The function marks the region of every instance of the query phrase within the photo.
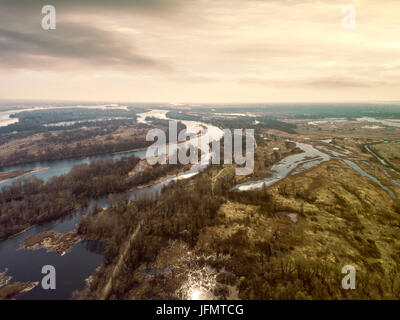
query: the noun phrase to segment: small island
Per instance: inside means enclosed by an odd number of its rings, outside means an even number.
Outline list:
[[[56,252],[63,256],[77,243],[82,239],[73,231],[64,233],[60,233],[52,231],[48,231],[43,233],[34,235],[27,238],[23,241],[21,245],[21,249],[32,250],[36,250],[44,248],[49,252]]]
[[[46,170],[49,168],[35,168],[37,169],[27,170],[18,170],[6,172],[0,172],[0,183],[3,183],[9,180],[17,177],[22,176],[29,173],[34,173]]]

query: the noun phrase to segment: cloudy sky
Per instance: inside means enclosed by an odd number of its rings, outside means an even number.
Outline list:
[[[400,100],[400,1],[396,0],[135,0],[107,1],[103,0],[0,0],[0,99],[38,99],[179,102],[276,102]],[[57,29],[45,31],[41,27],[41,8],[47,4],[54,4],[57,15]],[[343,5],[354,5],[356,9],[356,30],[342,28]]]

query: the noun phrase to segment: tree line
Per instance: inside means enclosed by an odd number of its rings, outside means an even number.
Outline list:
[[[168,165],[164,166],[158,165],[149,168],[143,172],[139,172],[132,177],[128,177],[128,173],[133,170],[139,161],[136,157],[133,156],[114,161],[110,159],[92,161],[90,164],[81,164],[74,166],[68,174],[53,177],[46,182],[34,176],[14,181],[12,185],[3,188],[0,193],[0,241],[33,225],[53,220],[86,206],[90,199],[110,194],[120,194],[132,188],[152,181],[166,175],[170,172],[181,169],[183,165]]]

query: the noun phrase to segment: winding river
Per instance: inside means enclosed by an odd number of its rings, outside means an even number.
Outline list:
[[[250,181],[234,186],[233,190],[243,191],[256,190],[260,190],[266,187],[268,187],[283,179],[291,172],[295,174],[318,165],[331,159],[330,156],[318,150],[311,145],[303,143],[296,142],[296,147],[300,148],[303,152],[298,154],[290,155],[271,167],[271,171],[273,172],[272,176],[258,181]]]
[[[85,285],[85,281],[103,261],[102,251],[102,244],[96,241],[83,241],[75,245],[69,252],[62,256],[55,252],[48,252],[44,249],[32,251],[19,249],[20,245],[24,239],[35,234],[51,230],[59,232],[73,231],[83,215],[89,212],[96,203],[103,208],[108,207],[107,196],[91,201],[87,208],[80,209],[67,216],[52,222],[39,226],[35,226],[30,229],[0,243],[0,271],[7,269],[7,276],[12,276],[12,282],[38,281],[39,285],[30,291],[19,295],[17,299],[67,299],[71,298],[73,291],[82,289]],[[8,167],[1,171],[26,170],[33,170],[37,168],[49,168],[42,171],[30,173],[23,176],[35,176],[47,180],[54,176],[68,173],[74,165],[90,162],[95,159],[112,159],[116,160],[126,156],[134,155],[142,159],[146,156],[146,150],[106,155],[35,163]],[[164,186],[173,181],[187,179],[197,174],[206,168],[211,158],[211,153],[208,153],[200,163],[192,166],[190,170],[179,174],[167,177],[150,186],[129,191],[129,200],[134,200],[139,194],[158,194]],[[197,133],[200,129],[204,129],[202,136],[211,139],[222,139],[222,131],[217,127],[202,123],[191,121],[182,121],[186,126],[188,132]],[[43,290],[39,284],[42,278],[41,269],[44,265],[52,265],[56,268],[57,278],[57,286],[55,290]],[[146,123],[146,116],[168,119],[166,116],[167,110],[153,110],[139,115],[138,122]],[[191,144],[199,145],[199,135],[177,146],[181,148]],[[11,184],[14,179],[0,184],[0,188]]]
[[[108,206],[107,197],[103,197],[99,199],[92,200],[87,208],[78,210],[67,216],[47,224],[34,227],[0,243],[0,271],[8,269],[7,275],[12,277],[13,282],[38,281],[39,285],[29,292],[19,295],[17,299],[70,299],[73,291],[82,289],[85,285],[85,279],[94,272],[103,260],[101,243],[94,241],[83,241],[75,245],[69,252],[62,256],[54,252],[48,252],[44,249],[33,251],[19,249],[21,242],[29,236],[51,230],[59,232],[72,231],[83,215],[87,213],[96,203],[104,208]],[[270,186],[291,174],[296,174],[302,171],[316,166],[333,158],[309,144],[296,142],[296,146],[305,152],[297,154],[290,155],[271,167],[273,173],[271,177],[257,181],[251,181],[237,185],[233,189],[239,191],[254,190]],[[45,170],[24,175],[26,176],[34,175],[42,179],[47,180],[54,176],[68,173],[75,164],[88,163],[92,160],[109,158],[116,160],[126,156],[134,155],[142,159],[146,157],[146,151],[139,151],[88,157],[35,163],[4,168],[1,171],[32,170],[39,168],[49,168]],[[211,152],[204,149],[206,155],[199,164],[193,165],[191,169],[185,172],[165,178],[150,186],[129,191],[129,199],[134,200],[139,194],[146,193],[155,194],[160,192],[163,186],[167,185],[172,181],[190,178],[202,171],[208,166],[211,158]],[[179,148],[192,144],[199,145],[199,137],[207,137],[209,141],[220,140],[223,136],[222,130],[209,124],[193,121],[180,121],[187,126],[187,131],[196,134],[203,129],[201,136],[194,137],[178,146]],[[57,290],[43,290],[40,285],[42,277],[41,268],[45,265],[54,265],[57,273]],[[152,117],[169,120],[166,114],[168,110],[154,110],[138,115],[138,122],[146,123],[146,117]],[[361,168],[353,166],[351,162],[345,162],[350,166],[362,174],[368,176]],[[1,183],[0,188],[10,184],[14,179]],[[5,124],[9,121],[4,117],[0,120]]]

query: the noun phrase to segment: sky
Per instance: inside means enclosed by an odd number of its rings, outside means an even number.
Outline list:
[[[400,101],[400,0],[155,0],[45,0],[0,0],[0,99],[28,99],[157,102],[186,102],[211,103],[376,101]],[[50,3],[56,8],[56,30],[43,30],[41,24],[43,16],[41,7]],[[342,21],[347,14],[342,11],[344,5],[352,5],[355,9],[355,29],[343,28]]]

